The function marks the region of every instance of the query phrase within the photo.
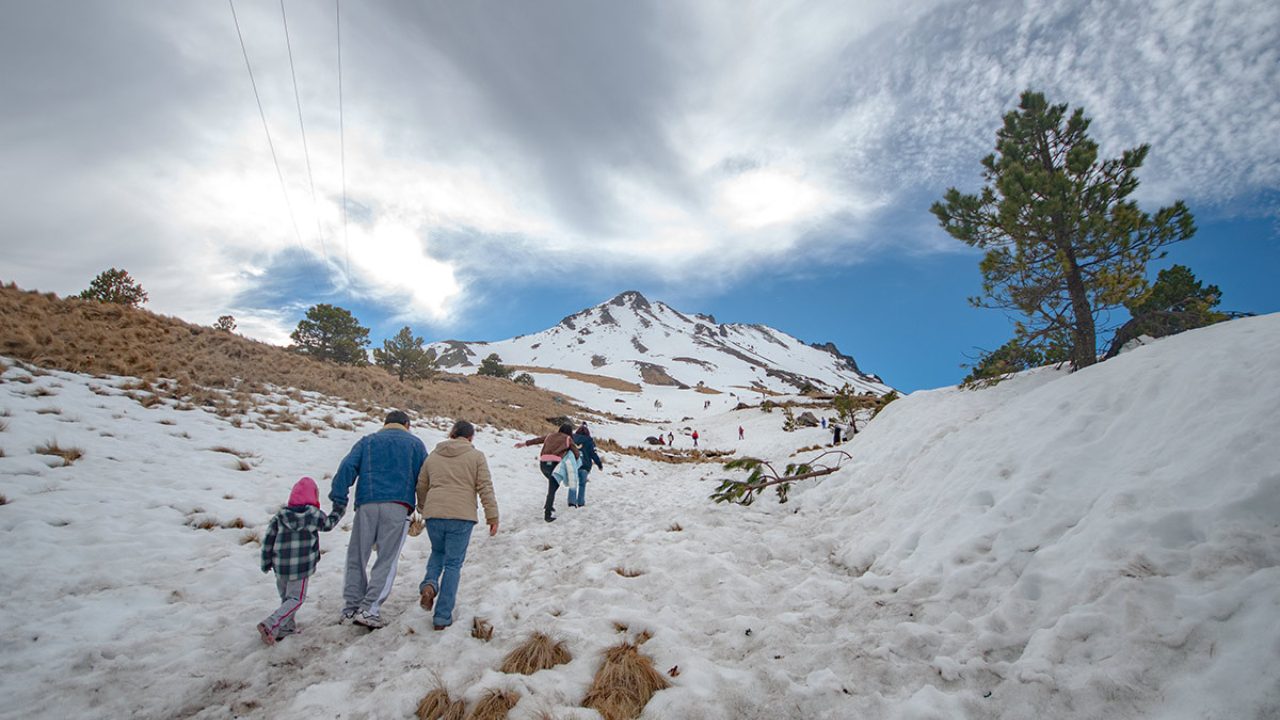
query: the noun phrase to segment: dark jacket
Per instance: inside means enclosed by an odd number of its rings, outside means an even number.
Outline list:
[[[593,439],[589,434],[580,433],[573,436],[573,441],[582,450],[581,467],[588,467],[592,462],[600,469],[604,468],[596,450],[596,445]]]
[[[415,489],[419,473],[428,453],[424,443],[401,425],[392,423],[386,425],[379,431],[361,439],[343,460],[333,481],[329,498],[335,505],[348,505],[348,489],[356,482],[355,506],[376,502],[398,502],[412,509],[415,504]]]
[[[345,510],[344,506],[335,504],[333,511],[326,516],[321,509],[313,505],[299,505],[282,508],[271,520],[261,550],[261,568],[264,573],[273,570],[285,580],[295,580],[309,577],[313,572],[320,556],[319,543],[319,532],[332,530],[340,520]]]

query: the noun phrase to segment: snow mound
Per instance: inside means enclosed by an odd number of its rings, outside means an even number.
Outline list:
[[[1050,707],[1109,708],[1105,714],[1162,717],[1269,717],[1280,708],[1280,693],[1273,670],[1280,662],[1275,620],[1280,614],[1280,449],[1274,410],[1280,403],[1280,315],[1245,319],[1162,340],[1074,374],[1048,369],[1034,371],[982,392],[947,389],[916,393],[890,405],[851,446],[855,461],[838,474],[793,496],[806,513],[828,518],[828,551],[876,601],[902,612],[879,617],[889,653],[933,666],[946,684],[964,681],[1000,693],[1005,711],[1026,717]],[[972,711],[989,701],[973,696]]]

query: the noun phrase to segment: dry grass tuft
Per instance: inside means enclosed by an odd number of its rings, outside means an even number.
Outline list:
[[[196,514],[192,514],[186,521],[189,526],[198,529],[210,531],[220,526],[216,519],[206,515]]]
[[[473,618],[473,626],[471,636],[488,643],[492,638],[494,630],[493,625],[484,619],[477,616]]]
[[[0,432],[7,430],[9,426],[7,422],[2,420],[0,420]]]
[[[250,530],[242,535],[239,542],[240,545],[258,544],[260,545],[262,541],[262,537],[259,530]]]
[[[52,407],[45,407],[37,409],[37,414],[45,415],[47,414],[60,415],[62,411],[60,408]]]
[[[445,688],[438,686],[421,699],[415,711],[415,716],[420,720],[463,720],[465,716],[465,702],[461,700],[451,701],[449,694]]]
[[[34,451],[38,454],[57,456],[61,457],[64,462],[64,466],[69,466],[84,455],[83,451],[75,447],[63,448],[59,446],[56,440],[54,440],[37,447]]]
[[[245,521],[241,518],[236,518],[228,522],[220,524],[223,529],[242,529],[246,527]]]
[[[465,714],[465,720],[504,720],[509,712],[520,700],[521,694],[512,690],[490,690]]]
[[[669,532],[679,532],[683,530],[683,527],[677,522],[673,522],[668,529]]]
[[[605,651],[603,664],[593,679],[581,706],[597,710],[605,720],[626,720],[638,718],[649,700],[655,692],[669,687],[670,683],[653,665],[652,660],[639,652],[636,645],[624,642]]]
[[[0,505],[4,505],[8,503],[6,496],[1,493],[0,494]],[[4,454],[0,453],[0,457],[4,456],[2,455]]]
[[[624,633],[628,631],[629,627],[625,624],[618,621],[614,621],[613,625],[616,631],[619,632]]]
[[[239,459],[236,464],[235,469],[239,471],[248,471],[252,469],[252,465],[243,459]]]
[[[34,397],[40,397],[55,396],[57,393],[42,387],[38,387],[29,394]]]
[[[554,640],[545,634],[535,632],[523,643],[508,654],[499,669],[502,673],[529,675],[541,670],[570,662],[572,658],[562,642]]]
[[[254,453],[240,451],[224,446],[215,446],[215,447],[208,449],[213,452],[218,452],[233,455],[241,459],[255,457]]]
[[[623,577],[634,578],[643,575],[643,572],[626,568],[620,566],[614,569],[615,573]]]
[[[653,635],[650,631],[646,629],[638,634],[634,643],[638,646],[643,644],[653,637]]]

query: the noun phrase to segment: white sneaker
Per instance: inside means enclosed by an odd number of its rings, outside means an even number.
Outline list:
[[[353,622],[358,613],[356,610],[343,610],[339,619],[339,624],[346,624]]]
[[[385,627],[386,623],[380,616],[371,614],[367,612],[363,612],[354,618],[353,623],[373,629]]]

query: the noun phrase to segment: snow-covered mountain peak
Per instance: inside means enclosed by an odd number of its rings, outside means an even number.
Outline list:
[[[638,291],[626,291],[604,302],[563,318],[556,326],[540,332],[495,343],[447,341],[434,344],[443,366],[458,371],[476,365],[490,354],[497,353],[504,364],[524,367],[536,375],[539,368],[561,373],[565,371],[605,376],[644,386],[687,388],[700,387],[705,391],[729,393],[739,390],[791,394],[806,388],[831,392],[848,383],[861,392],[883,394],[889,390],[878,377],[861,372],[853,358],[839,352],[833,344],[807,344],[777,329],[757,324],[718,323],[712,314],[685,314],[662,302],[648,300]]]

